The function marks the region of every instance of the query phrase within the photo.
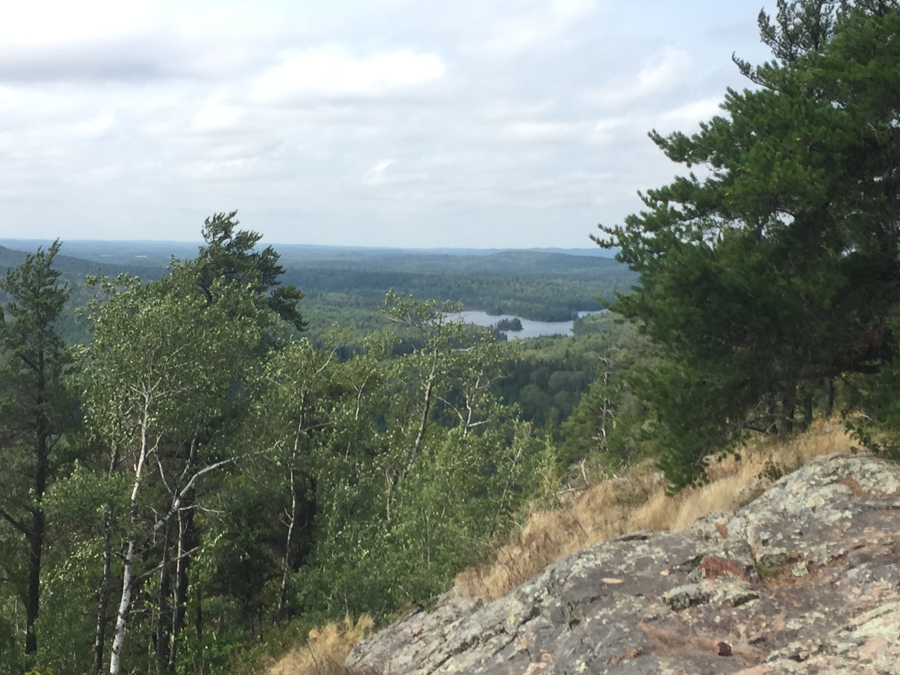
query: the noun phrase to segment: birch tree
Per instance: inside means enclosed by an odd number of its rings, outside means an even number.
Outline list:
[[[211,287],[218,299],[212,304],[195,289],[196,272],[189,263],[174,268],[171,277],[144,285],[128,277],[105,283],[110,300],[92,305],[89,318],[94,340],[84,354],[84,395],[88,427],[107,445],[111,470],[131,475],[126,501],[125,545],[121,555],[121,592],[117,608],[109,664],[110,675],[122,672],[127,630],[136,592],[143,583],[169,565],[184,559],[191,552],[178,549],[174,558],[167,555],[166,529],[187,510],[192,509],[191,496],[205,476],[232,462],[234,458],[209,438],[210,423],[224,415],[240,394],[240,386],[261,340],[259,309],[250,295],[236,283],[214,282]],[[149,566],[147,552],[162,543],[161,563]]]

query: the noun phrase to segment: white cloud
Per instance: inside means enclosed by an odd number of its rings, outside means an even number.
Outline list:
[[[512,124],[509,128],[508,133],[514,139],[527,142],[536,141],[557,141],[574,139],[585,136],[585,125],[576,123],[537,122],[527,121]]]
[[[671,128],[686,131],[686,127],[696,127],[699,123],[708,121],[715,116],[725,116],[726,114],[720,107],[724,97],[720,96],[706,98],[688,103],[668,112],[662,116],[663,123]]]
[[[354,58],[339,50],[333,49],[306,52],[286,57],[281,63],[264,74],[257,85],[254,92],[257,99],[266,102],[281,102],[312,97],[329,97],[349,95],[373,96],[425,83],[443,77],[446,71],[443,61],[435,54],[416,54],[406,51],[382,54],[366,59]]]
[[[109,114],[102,114],[94,118],[70,124],[66,127],[63,135],[67,138],[94,140],[105,134],[108,130],[112,128],[115,120],[113,115]]]
[[[590,131],[589,138],[592,144],[599,146],[608,144],[622,137],[623,130],[640,123],[633,119],[629,120],[621,118],[599,119],[592,127]]]
[[[384,183],[385,179],[385,170],[392,165],[396,164],[396,160],[382,160],[377,163],[365,176],[363,180],[364,184],[369,185],[376,185]]]
[[[600,107],[612,108],[625,106],[671,90],[682,82],[695,65],[695,60],[686,50],[669,47],[652,55],[638,72],[631,76],[621,77],[600,88],[592,88],[587,95],[588,101]]]
[[[277,0],[91,0],[60,2],[0,0],[0,185],[10,229],[50,238],[135,237],[196,238],[205,215],[239,207],[243,221],[273,242],[403,245],[586,245],[596,222],[614,223],[639,204],[634,191],[668,182],[676,169],[645,136],[650,127],[683,128],[713,115],[726,86],[745,85],[729,60],[732,51],[753,59],[755,14],[717,0],[664,3],[614,3],[610,0],[458,0],[452,3],[424,3],[417,0],[322,0],[302,3]],[[748,24],[747,41],[723,39],[711,47],[706,32],[722,23]]]
[[[487,12],[470,26],[475,38],[467,37],[471,42],[470,48],[476,52],[484,52],[510,57],[526,53],[539,47],[564,43],[569,32],[584,26],[584,22],[597,12],[597,2],[593,0],[547,0],[543,2],[521,4],[516,11],[509,11],[509,7],[504,7],[504,12]],[[484,7],[494,7],[488,4]]]
[[[23,96],[22,92],[18,90],[6,87],[0,86],[0,111],[8,110],[17,107],[22,102]]]
[[[235,127],[244,114],[243,110],[239,108],[218,103],[210,103],[197,111],[194,115],[192,121],[192,128],[198,131],[205,132],[221,131],[231,129]]]
[[[161,6],[160,0],[32,0],[24,1],[6,0],[0,3],[3,19],[0,23],[0,41],[6,44],[33,45],[56,45],[110,38],[144,31]]]

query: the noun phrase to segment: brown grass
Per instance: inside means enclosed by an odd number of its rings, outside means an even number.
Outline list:
[[[344,675],[348,673],[343,664],[353,647],[364,638],[373,625],[372,618],[364,616],[354,623],[348,616],[342,624],[330,623],[322,627],[310,631],[306,644],[296,647],[273,666],[266,671],[266,675]]]
[[[739,490],[767,474],[792,471],[809,459],[820,455],[849,452],[852,444],[840,425],[818,422],[806,433],[785,442],[765,436],[754,439],[741,449],[739,458],[732,456],[710,462],[707,473],[711,482],[700,488],[684,490],[674,498],[665,494],[666,482],[649,461],[633,467],[619,477],[605,480],[584,490],[571,506],[536,512],[529,517],[520,531],[498,551],[491,562],[459,574],[455,581],[455,594],[459,597],[476,597],[486,602],[500,597],[537,574],[547,565],[589,545],[636,530],[682,529],[688,527],[699,517],[715,510],[730,511],[738,506],[740,500],[756,496],[766,483],[761,483],[758,490],[740,494]]]

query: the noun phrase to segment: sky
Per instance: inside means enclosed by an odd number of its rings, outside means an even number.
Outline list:
[[[243,227],[264,233],[264,242],[321,245],[481,248],[587,247],[598,223],[615,224],[642,207],[636,192],[667,184],[679,171],[647,137],[648,130],[692,132],[717,113],[727,88],[749,87],[731,60],[732,53],[757,64],[769,58],[755,26],[761,0],[258,0],[250,1],[139,0],[0,0],[0,238],[198,241],[205,216],[236,209]]]

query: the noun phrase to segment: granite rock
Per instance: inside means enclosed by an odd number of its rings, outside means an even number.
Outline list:
[[[817,459],[775,482],[765,493],[732,513],[712,512],[684,532],[640,532],[597,544],[557,562],[504,597],[479,607],[473,600],[454,601],[447,595],[432,612],[419,612],[357,644],[345,663],[352,672],[389,675],[470,673],[475,674],[671,674],[900,673],[900,464],[869,456],[832,456]]]

